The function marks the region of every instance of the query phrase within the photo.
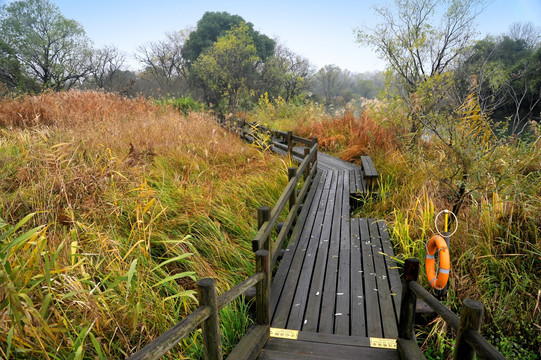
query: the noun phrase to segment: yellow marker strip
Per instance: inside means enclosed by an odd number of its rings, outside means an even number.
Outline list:
[[[397,348],[396,341],[396,339],[375,338],[370,337],[370,347],[376,348],[395,349]]]
[[[445,227],[444,231],[447,232],[448,232],[448,213],[446,210],[445,215]]]
[[[298,336],[298,332],[297,330],[293,330],[276,328],[271,327],[270,330],[270,337],[277,338],[288,339],[293,340],[297,340]]]

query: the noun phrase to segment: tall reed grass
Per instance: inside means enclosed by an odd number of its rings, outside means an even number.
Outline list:
[[[211,276],[216,278],[219,291],[225,291],[254,271],[250,241],[256,230],[256,207],[275,203],[287,181],[283,161],[273,156],[260,153],[216,125],[211,117],[201,114],[180,115],[174,110],[159,107],[142,99],[125,99],[111,94],[72,91],[5,99],[0,102],[0,282],[0,357],[7,359],[30,358],[56,359],[125,358],[178,322],[195,307],[194,286],[196,278]],[[225,346],[230,347],[249,324],[227,315],[233,312],[247,313],[246,303],[237,303],[224,314]],[[169,358],[197,357],[199,347],[197,333],[170,354]]]

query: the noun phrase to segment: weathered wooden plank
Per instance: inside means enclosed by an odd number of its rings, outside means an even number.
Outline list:
[[[361,168],[356,170],[354,170],[355,177],[356,191],[358,193],[365,194],[367,193],[366,184],[366,183],[363,176]]]
[[[360,169],[352,169],[354,170],[349,170],[350,174],[350,193],[352,194],[361,195],[366,193],[365,184],[364,180],[362,176],[362,170]]]
[[[337,288],[335,323],[334,333],[342,335],[350,335],[350,260],[351,252],[350,221],[349,192],[343,192],[341,224],[340,249]],[[349,172],[344,171],[344,187],[347,187],[349,183]]]
[[[310,237],[304,256],[304,261],[301,268],[289,317],[287,324],[287,329],[293,329],[300,330],[303,324],[308,322],[309,319],[304,319],[304,311],[306,308],[308,295],[312,276],[319,246],[322,230],[323,230],[326,211],[329,207],[332,209],[334,200],[331,194],[335,193],[336,184],[336,180],[333,180],[336,176],[335,172],[329,172],[325,183],[322,196],[317,208],[316,218],[312,227],[312,231]],[[313,202],[312,207],[316,206]],[[317,318],[312,321],[317,321]]]
[[[369,230],[369,224],[367,219],[360,219],[359,222],[360,226],[361,244],[362,258],[364,281],[364,296],[366,307],[366,322],[367,336],[372,337],[383,337],[383,332],[381,323],[376,281],[376,275],[372,253],[372,245]]]
[[[370,177],[375,177],[379,176],[379,175],[372,160],[370,156],[361,156],[362,165],[365,176]]]
[[[339,186],[341,180],[341,175],[334,174],[329,195],[326,211],[324,215],[324,224],[319,239],[319,247],[310,287],[302,329],[304,331],[317,331],[321,312],[321,303],[323,296],[325,275],[327,266],[330,240],[333,223],[334,213],[341,210],[341,199],[343,187]]]
[[[362,165],[363,169],[364,176],[366,180],[367,188],[371,190],[377,185],[377,180],[379,176],[379,174],[376,169],[370,156],[361,156]]]
[[[303,228],[304,229],[307,218],[310,214],[311,210],[311,205],[313,201],[319,201],[322,191],[320,183],[325,181],[323,176],[327,174],[319,172],[315,175],[312,187],[307,196],[295,227],[291,235],[291,239],[276,273],[271,284],[271,315],[273,318],[283,290],[284,285],[298,245]]]
[[[318,165],[321,169],[322,166],[329,170],[340,170],[344,171],[348,170],[361,169],[358,165],[353,164],[339,159],[323,153],[319,151],[318,156]]]
[[[265,350],[276,351],[299,355],[308,355],[334,359],[376,359],[380,360],[389,359],[396,359],[398,358],[395,350],[387,349],[341,345],[294,340],[290,340],[274,338],[270,338],[265,347]]]
[[[290,353],[282,351],[272,350],[263,349],[260,354],[258,358],[260,360],[318,360],[333,359],[331,358],[322,356],[310,355],[294,353]]]
[[[351,226],[351,239],[352,243],[351,248],[351,299],[351,313],[350,317],[351,325],[351,335],[356,336],[366,336],[365,302],[363,284],[363,271],[361,259],[361,248],[359,228],[359,219],[351,219],[350,228]]]
[[[335,308],[337,288],[338,267],[340,251],[341,220],[344,215],[342,212],[343,206],[342,202],[336,202],[332,217],[332,224],[329,245],[327,267],[322,295],[321,310],[319,322],[319,332],[330,334],[334,333]],[[343,182],[339,182],[340,189],[337,191],[337,197],[341,190],[341,196],[343,199],[344,191]]]
[[[344,345],[362,347],[370,347],[370,338],[366,337],[340,335],[317,332],[300,331],[298,334],[298,340],[313,342],[334,344],[339,345]]]
[[[391,295],[389,281],[386,264],[382,254],[383,250],[377,222],[375,219],[369,219],[369,224],[372,254],[375,267],[377,292],[379,300],[379,308],[381,312],[381,317],[383,332],[383,337],[388,338],[397,338],[398,334],[396,317],[393,303]]]
[[[317,215],[317,209],[324,193],[324,183],[325,185],[330,174],[324,173],[321,177],[317,190],[316,195],[309,208],[309,213],[305,220],[304,226],[296,244],[294,253],[285,278],[284,279],[282,293],[276,306],[272,324],[276,327],[284,328],[287,322],[298,282],[298,280],[306,252]]]
[[[389,256],[384,256],[387,269],[387,273],[390,284],[390,289],[395,311],[397,324],[398,323],[400,310],[400,302],[402,290],[402,286],[398,269],[399,265],[392,257],[394,257],[394,253],[388,229],[385,221],[378,221],[379,232],[381,239],[383,251]]]
[[[242,338],[228,356],[226,360],[248,360],[257,359],[258,356],[269,337],[269,327],[264,325],[253,325]]]
[[[349,174],[349,191],[350,193],[354,193],[356,192],[355,175],[354,176],[355,170],[351,169],[353,170],[348,170]]]

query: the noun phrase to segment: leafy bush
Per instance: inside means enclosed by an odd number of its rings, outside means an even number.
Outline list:
[[[180,97],[176,98],[164,99],[157,101],[158,104],[164,106],[171,106],[182,114],[187,116],[189,112],[200,112],[204,110],[204,105],[198,102],[190,97]]]

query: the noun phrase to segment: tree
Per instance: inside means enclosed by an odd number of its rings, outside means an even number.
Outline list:
[[[186,29],[177,32],[167,33],[165,40],[161,41],[151,42],[145,45],[139,47],[136,57],[145,67],[145,72],[151,76],[157,84],[160,89],[168,93],[177,95],[181,93],[182,84],[187,78],[186,61],[182,54],[182,50],[189,33],[192,29]]]
[[[201,81],[206,93],[206,100],[209,105],[219,103],[221,110],[235,111],[239,106],[243,96],[248,97],[256,75],[256,63],[261,60],[257,55],[255,44],[249,32],[249,27],[242,23],[230,30],[210,47],[201,54],[193,65],[193,71]]]
[[[509,134],[520,134],[526,127],[529,121],[540,113],[541,105],[541,46],[537,49],[531,47],[528,39],[514,38],[505,35],[500,37],[488,37],[479,41],[473,46],[470,54],[456,71],[458,75],[462,80],[462,93],[470,85],[468,80],[472,75],[475,79],[473,89],[479,99],[481,108],[484,113],[491,113],[494,119],[507,124]]]
[[[0,38],[0,82],[6,85],[10,89],[16,88],[21,84],[21,80],[23,76],[21,69],[21,66],[17,58],[14,50],[6,43]]]
[[[376,7],[375,12],[382,19],[381,23],[374,28],[365,30],[357,29],[357,38],[358,42],[374,47],[381,57],[387,61],[392,69],[397,73],[406,92],[406,96],[414,92],[419,84],[434,75],[441,75],[452,66],[459,55],[465,51],[474,34],[474,20],[482,9],[483,0],[394,0],[395,8],[385,7]],[[447,9],[439,9],[438,5],[443,3],[447,5]],[[434,17],[438,13],[442,14],[438,22]]]
[[[267,92],[270,97],[275,97],[281,96],[286,102],[291,100],[300,95],[307,87],[307,77],[314,72],[309,60],[295,53],[286,47],[280,44],[275,47],[275,54],[267,59],[259,68],[259,84],[258,88],[261,95]]]
[[[522,40],[526,42],[527,46],[531,49],[535,49],[541,45],[541,27],[537,27],[530,22],[526,23],[514,22],[509,28],[508,35],[511,39],[516,40]]]
[[[14,51],[25,73],[39,81],[44,88],[51,88],[55,90],[69,88],[88,74],[91,51],[89,45],[90,41],[86,36],[82,26],[75,21],[65,18],[50,0],[28,0],[26,1],[16,1],[5,4],[2,8],[0,18],[0,29],[5,41]]]
[[[326,106],[334,105],[337,98],[342,95],[345,90],[351,87],[353,81],[352,74],[345,70],[343,70],[339,67],[335,65],[326,65],[316,73],[314,78],[317,84],[315,89],[316,93],[324,97]]]
[[[91,59],[90,74],[89,81],[98,88],[110,91],[113,91],[115,86],[115,82],[119,77],[124,68],[125,58],[115,46],[107,46],[105,47],[94,51]]]
[[[475,33],[474,20],[483,8],[483,0],[394,0],[394,7],[376,7],[375,12],[383,21],[374,28],[365,30],[357,29],[357,40],[361,43],[374,47],[381,57],[387,61],[398,82],[398,93],[409,109],[410,129],[412,144],[416,142],[421,127],[437,128],[440,121],[445,121],[443,113],[452,111],[453,104],[449,106],[449,94],[452,89],[454,80],[451,72],[461,54],[465,53]]]
[[[243,18],[238,15],[232,15],[226,12],[206,12],[198,22],[195,30],[191,32],[182,50],[182,54],[190,67],[204,51],[211,46],[221,37],[225,35],[231,29],[242,24],[247,25],[249,35],[252,39],[258,56],[263,62],[274,53],[275,41],[253,29],[253,24],[246,22]]]
[[[281,46],[276,49],[275,55],[277,59],[279,59],[283,73],[284,100],[288,101],[297,96],[306,88],[306,79],[313,71],[309,60],[295,53],[283,46]]]

